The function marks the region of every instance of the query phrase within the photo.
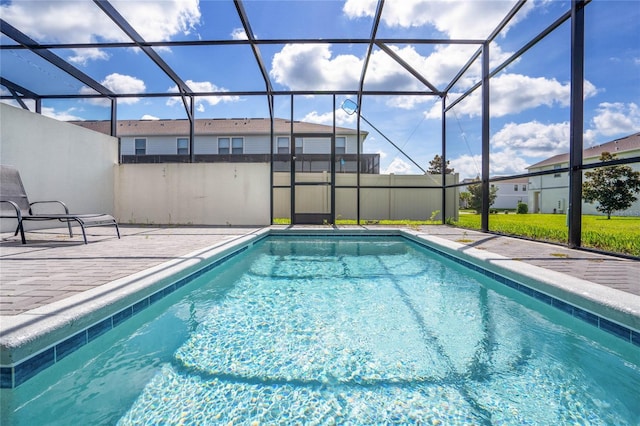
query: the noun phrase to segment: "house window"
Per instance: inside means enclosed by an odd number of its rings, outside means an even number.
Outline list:
[[[230,138],[226,137],[224,138],[218,138],[218,154],[229,154],[230,152]]]
[[[278,137],[277,140],[277,153],[280,154],[288,154],[289,152],[289,138],[287,137]]]
[[[554,179],[555,178],[561,177],[562,174],[560,173],[555,173],[554,175]],[[561,165],[554,165],[554,170],[557,170],[561,168]]]
[[[527,187],[526,184],[523,184],[522,187],[522,191],[527,191]]]
[[[135,151],[135,155],[145,155],[146,153],[146,139],[144,138],[136,138],[134,139]]]
[[[177,138],[177,154],[180,155],[188,155],[189,153],[189,139],[187,138]]]
[[[232,154],[243,154],[243,138],[239,137],[241,138],[234,137],[233,139],[232,137]]]
[[[346,151],[346,138],[344,137],[336,137],[335,142],[335,153],[338,154],[344,154]]]
[[[518,186],[516,183],[514,186],[514,191],[517,192],[518,190]]]
[[[295,141],[295,153],[298,154],[302,154],[303,152],[303,141],[301,138],[297,138]]]

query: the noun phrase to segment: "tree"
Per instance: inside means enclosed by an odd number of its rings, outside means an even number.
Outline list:
[[[482,185],[479,179],[474,179],[475,183],[468,185],[468,191],[471,195],[470,196],[469,207],[473,209],[478,213],[480,213],[482,208]],[[489,195],[489,206],[493,205],[496,197],[498,188],[491,185]]]
[[[471,204],[471,193],[467,191],[462,191],[464,192],[460,192],[459,197],[460,207],[466,209],[467,207],[468,209]]]
[[[434,157],[434,159],[429,162],[429,167],[426,173],[433,174],[441,174],[442,172],[443,161],[442,157],[436,154]],[[451,161],[447,160],[445,166],[445,174],[450,174],[454,173],[454,169],[448,167]]]
[[[640,172],[634,171],[630,166],[624,165],[615,165],[617,166],[600,167],[590,171],[585,172],[585,181],[583,185],[582,199],[591,204],[598,203],[596,210],[606,214],[609,220],[612,212],[629,208],[638,198],[633,194],[640,191]],[[599,158],[601,162],[605,162],[614,160],[616,156],[607,152],[603,152]]]

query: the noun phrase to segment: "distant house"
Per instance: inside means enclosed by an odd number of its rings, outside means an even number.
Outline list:
[[[513,178],[515,179],[503,180],[491,183],[491,187],[496,187],[497,189],[495,201],[491,207],[493,209],[516,209],[520,202],[528,203],[528,178]]]
[[[519,202],[528,202],[528,178],[515,178],[511,179],[498,181],[490,184],[492,188],[497,188],[496,197],[490,208],[493,209],[516,209]],[[469,183],[470,184],[478,183],[476,179],[471,179],[467,178],[460,183],[465,183],[468,185],[460,187],[460,192],[467,192]],[[461,204],[460,208],[467,208],[468,206]]]
[[[262,118],[240,119],[197,119],[194,123],[194,157],[196,162],[271,162],[270,148],[271,120]],[[119,120],[116,127],[121,146],[121,162],[126,163],[145,163],[188,162],[190,157],[189,120]],[[274,139],[273,143],[274,165],[276,171],[290,171],[290,158],[294,157],[297,171],[311,172],[329,170],[329,166],[333,126],[295,121],[275,118],[273,122]],[[368,133],[362,132],[358,141],[357,130],[336,126],[335,147],[337,172],[356,172],[358,144],[361,152]],[[379,174],[379,154],[361,154],[360,169],[362,173]],[[110,133],[110,121],[73,121],[77,125],[106,134]]]
[[[541,176],[529,177],[529,211],[533,213],[566,213],[569,195],[568,182],[568,172],[560,172]],[[615,155],[619,159],[640,156],[640,133],[636,133],[629,136],[600,145],[588,148],[583,151],[583,164],[597,163],[600,156],[604,151]],[[565,153],[551,157],[528,167],[529,172],[534,172],[566,168],[569,164],[569,154]],[[640,216],[640,199],[628,210],[615,213],[621,215],[627,215]],[[602,215],[595,208],[596,204],[582,203],[583,214],[596,215]],[[640,163],[629,164],[635,171],[640,171]]]

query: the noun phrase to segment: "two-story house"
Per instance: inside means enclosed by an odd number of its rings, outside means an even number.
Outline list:
[[[193,153],[196,162],[271,162],[271,120],[263,118],[245,118],[241,119],[197,119],[194,123],[194,134]],[[121,147],[121,162],[126,163],[190,162],[189,120],[183,119],[171,120],[119,120],[116,127]],[[276,171],[289,171],[290,161],[294,157],[297,171],[311,172],[329,170],[333,126],[275,118],[273,122],[273,142],[274,166]],[[359,141],[356,129],[335,127],[336,172],[356,172],[358,144],[361,152],[368,133],[361,131]],[[379,174],[379,154],[361,154],[360,173]],[[110,121],[75,121],[74,124],[96,131],[110,134]]]
[[[529,178],[529,212],[534,213],[565,213],[568,206],[569,190],[568,186],[569,182],[568,173],[559,171],[569,166],[569,153],[554,156],[528,167],[529,172],[535,172],[549,170],[558,170],[558,172]],[[596,146],[588,148],[583,151],[583,164],[589,164],[597,162],[604,151],[616,155],[616,158],[621,159],[640,156],[640,133],[636,133],[629,136],[615,140]],[[617,212],[615,214],[624,215],[640,216],[640,199],[633,206],[625,211]],[[595,208],[595,204],[583,203],[583,214],[596,215],[602,215]],[[640,163],[633,163],[629,165],[636,171],[640,171]]]

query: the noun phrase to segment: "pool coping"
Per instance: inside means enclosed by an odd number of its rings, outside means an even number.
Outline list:
[[[361,236],[401,236],[497,280],[502,283],[568,313],[631,343],[640,346],[640,297],[559,272],[546,269],[408,228],[351,228],[313,227],[291,228],[287,226],[271,226],[198,250],[74,296],[12,317],[4,317],[0,337],[0,388],[14,388],[72,352],[186,283],[204,271],[209,270],[270,235]]]

